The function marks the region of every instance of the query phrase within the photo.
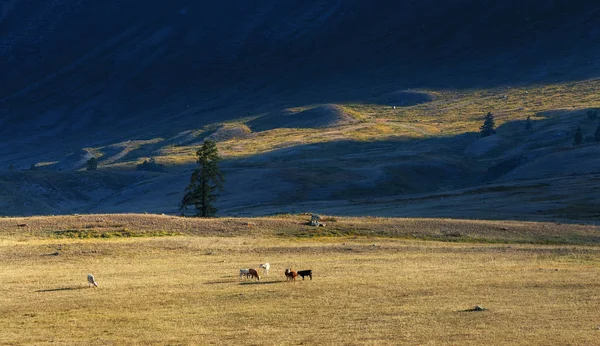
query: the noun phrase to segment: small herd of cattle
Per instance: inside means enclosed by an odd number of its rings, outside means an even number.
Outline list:
[[[297,276],[301,276],[303,280],[307,275],[312,281],[312,270],[305,270],[295,271],[290,268],[286,268],[284,273],[286,277],[287,281],[295,282]],[[243,278],[249,279],[248,278],[260,280],[260,276],[256,270],[252,268],[247,268],[243,269],[240,269],[239,275],[241,280]],[[265,275],[269,275],[268,274],[270,267],[270,263],[264,263],[259,265],[259,268],[262,268]]]
[[[285,274],[287,281],[291,281],[295,282],[297,276],[301,276],[303,280],[307,275],[312,281],[312,270],[305,270],[295,271],[290,268],[285,268]],[[260,280],[260,276],[256,270],[252,268],[245,269],[240,269],[240,279],[244,277],[247,279],[250,278],[255,278],[256,280]],[[89,287],[98,287],[98,285],[95,278],[92,274],[88,274],[87,279]],[[259,268],[262,268],[265,275],[269,275],[268,274],[270,267],[270,263],[259,264]]]

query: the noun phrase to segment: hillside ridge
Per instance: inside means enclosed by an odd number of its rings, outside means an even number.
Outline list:
[[[217,140],[227,181],[219,206],[222,215],[261,215],[283,212],[321,211],[347,215],[422,216],[541,220],[557,219],[590,221],[597,217],[594,186],[599,169],[593,135],[597,121],[586,118],[586,111],[600,107],[598,69],[600,31],[594,21],[600,6],[589,2],[537,1],[478,2],[473,0],[365,3],[361,1],[320,0],[309,2],[254,1],[149,1],[143,6],[132,0],[103,2],[58,0],[37,5],[21,0],[0,3],[0,136],[0,182],[4,187],[2,215],[60,214],[78,212],[139,212],[174,213],[194,162],[196,147],[207,138]],[[477,133],[487,111],[496,115],[498,135],[480,139]],[[139,171],[137,165],[151,158],[164,167],[164,172]],[[571,137],[579,125],[585,133],[584,145],[574,148]],[[99,159],[99,171],[86,172],[85,162],[93,156]],[[530,134],[523,129],[528,115],[535,125]]]

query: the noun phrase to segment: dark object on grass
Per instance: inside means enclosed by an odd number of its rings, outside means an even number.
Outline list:
[[[480,128],[480,135],[481,137],[485,137],[490,136],[496,134],[494,117],[492,113],[490,111],[485,117],[484,123],[483,124]]]
[[[307,276],[312,280],[312,270],[301,270],[297,272],[298,275],[302,277],[303,281],[306,275]]]
[[[256,278],[257,282],[258,280],[259,282],[260,278],[257,271],[255,269],[251,268],[249,268],[248,271],[249,277],[252,278]]]
[[[464,310],[466,312],[475,312],[484,311],[488,310],[488,309],[478,305],[476,306],[475,307],[470,309]]]

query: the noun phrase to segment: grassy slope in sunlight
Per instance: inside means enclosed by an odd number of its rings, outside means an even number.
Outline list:
[[[222,155],[226,158],[250,156],[282,148],[314,143],[324,143],[340,140],[374,141],[392,139],[414,139],[439,136],[451,136],[467,132],[477,132],[483,121],[483,116],[488,112],[495,114],[497,126],[513,121],[523,121],[530,115],[534,121],[545,120],[544,112],[581,110],[582,118],[585,118],[585,109],[600,107],[600,100],[597,96],[600,91],[600,80],[595,79],[582,81],[556,84],[508,87],[489,89],[459,90],[421,90],[432,95],[432,101],[407,107],[393,107],[389,105],[368,102],[343,104],[339,107],[358,121],[348,124],[318,129],[280,128],[221,139],[219,145]],[[150,154],[161,157],[160,161],[169,164],[193,163],[197,141],[192,140],[191,145],[183,144],[174,146],[168,141],[164,141],[165,146],[156,148],[150,153],[135,160],[137,164]],[[199,129],[195,131],[198,141],[213,131]],[[297,112],[317,105],[292,109]],[[108,166],[114,165],[109,161]],[[594,131],[590,128],[587,132]]]

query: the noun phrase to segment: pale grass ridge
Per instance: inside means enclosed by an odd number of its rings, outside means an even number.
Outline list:
[[[595,225],[563,224],[555,222],[532,222],[419,218],[350,217],[323,216],[322,220],[328,226],[317,228],[308,226],[309,215],[296,215],[286,214],[268,217],[248,218],[221,218],[209,219],[182,217],[169,215],[133,214],[91,214],[89,215],[41,216],[22,218],[0,218],[0,240],[4,237],[28,239],[41,237],[60,238],[98,238],[191,235],[200,236],[230,236],[293,237],[306,238],[332,236],[389,237],[411,239],[436,240],[459,242],[483,242],[557,244],[600,244],[600,227]]]

